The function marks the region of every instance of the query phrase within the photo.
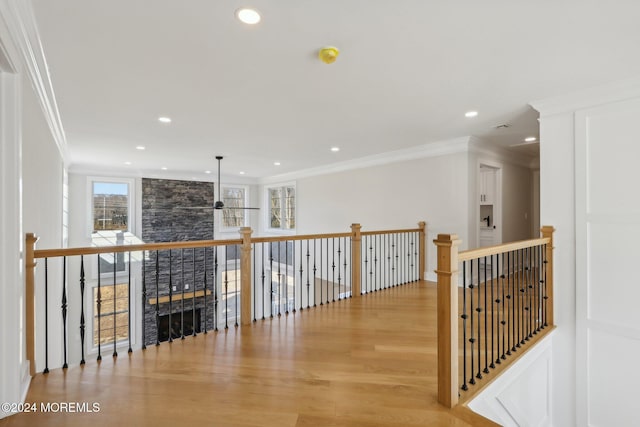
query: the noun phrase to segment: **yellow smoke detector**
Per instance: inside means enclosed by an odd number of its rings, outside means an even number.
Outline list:
[[[330,64],[334,62],[339,54],[339,52],[338,48],[332,46],[328,46],[320,49],[318,55],[319,59],[325,63]]]

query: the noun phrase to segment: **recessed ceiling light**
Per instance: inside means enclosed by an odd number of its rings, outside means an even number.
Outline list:
[[[158,120],[159,121],[162,123],[171,123],[171,118],[167,117],[159,117]]]
[[[137,146],[135,147],[136,149],[141,151],[146,149],[146,147],[144,146]]]
[[[130,165],[133,164],[129,161],[125,161],[124,164],[126,165]]]
[[[476,117],[478,114],[478,112],[476,111],[469,111],[465,113],[465,117],[470,118]]]
[[[331,150],[332,152],[336,152],[340,151],[340,148],[338,147],[332,147]]]
[[[279,162],[274,162],[275,167],[276,166],[280,166],[282,164]]]
[[[244,175],[246,173],[244,171],[240,171],[239,173],[240,175]]]
[[[236,17],[242,22],[246,24],[253,25],[259,23],[261,19],[260,14],[256,10],[248,8],[241,8],[236,11]]]
[[[532,142],[537,140],[537,138],[535,137],[529,137],[525,138],[525,141],[528,142]]]
[[[161,170],[166,170],[169,168],[165,167],[161,167]]]
[[[208,170],[203,173],[207,174],[210,174],[211,172],[212,171]]]

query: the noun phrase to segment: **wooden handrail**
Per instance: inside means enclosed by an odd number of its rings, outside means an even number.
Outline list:
[[[243,243],[242,239],[229,239],[225,240],[213,240],[153,243],[126,245],[118,245],[94,247],[83,247],[59,249],[54,249],[34,250],[34,258],[47,258],[67,256],[87,255],[107,253],[109,254],[125,252],[150,251],[155,250],[181,249],[233,245],[240,245]]]
[[[413,229],[394,229],[390,230],[368,231],[362,231],[361,234],[363,236],[370,236],[374,235],[391,234],[405,233],[416,232],[420,232],[423,230],[420,228],[415,228]]]
[[[504,244],[478,248],[459,252],[458,257],[459,262],[467,261],[474,259],[498,254],[507,252],[551,243],[551,239],[547,237],[542,238],[518,241]]]
[[[82,255],[101,254],[106,253],[111,254],[115,253],[145,251],[195,248],[232,245],[243,245],[243,239],[224,239],[222,240],[209,240],[193,241],[149,243],[125,245],[97,246],[56,249],[44,249],[34,250],[34,258],[45,258]],[[325,233],[287,236],[276,236],[254,237],[250,239],[250,243],[261,243],[289,241],[309,240],[327,238],[336,238],[351,237],[353,234],[349,232],[341,233]],[[421,228],[414,229],[392,230],[361,232],[360,235],[371,235],[390,234],[412,232],[422,232]]]
[[[327,238],[336,238],[349,237],[353,234],[345,231],[345,233],[336,233],[314,234],[302,235],[280,236],[274,236],[256,237],[251,239],[251,243],[264,243],[273,242],[288,241],[309,240]]]

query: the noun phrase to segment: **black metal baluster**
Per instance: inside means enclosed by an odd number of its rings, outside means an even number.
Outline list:
[[[394,284],[394,286],[398,286],[400,283],[400,254],[398,253],[400,246],[400,236],[397,232],[395,235],[394,233],[395,243],[395,268],[396,278]]]
[[[185,339],[184,328],[184,312],[185,290],[186,285],[185,280],[184,257],[184,249],[180,249],[180,253],[181,273],[180,271],[181,279],[181,303],[180,326],[180,331],[181,339],[183,340]]]
[[[324,287],[324,282],[322,279],[322,266],[324,265],[322,262],[322,239],[320,239],[320,290],[320,305],[324,304],[324,298],[322,295],[322,291]],[[329,277],[327,277],[327,282],[329,281]]]
[[[142,304],[141,310],[143,319],[142,326],[142,340],[141,347],[143,350],[146,349],[146,327],[145,329],[146,321],[146,302],[147,298],[146,275],[146,252],[142,250],[142,300],[141,304]]]
[[[304,302],[303,298],[302,285],[303,281],[302,274],[305,272],[302,268],[302,260],[303,256],[302,247],[302,240],[300,240],[300,270],[297,271],[300,273],[300,311],[304,310]],[[294,298],[294,308],[295,306],[295,296]],[[308,239],[307,242],[309,242]]]
[[[507,303],[507,341],[506,354],[511,356],[511,338],[513,323],[513,319],[511,313],[511,307],[513,302],[512,298],[512,294],[513,278],[511,272],[512,256],[511,258],[512,250],[507,253],[507,276],[507,293],[505,296]]]
[[[257,270],[257,266],[256,262],[257,256],[256,254],[257,250],[257,245],[252,243],[253,260],[253,264],[252,268],[253,274],[252,282],[253,296],[253,322],[257,322],[257,306],[256,306],[258,298],[257,297],[257,282],[256,278]]]
[[[484,260],[484,282],[483,286],[484,292],[484,328],[485,362],[485,367],[483,371],[485,373],[489,373],[488,364],[489,343],[488,338],[488,312],[491,306],[489,302],[487,292],[488,292],[487,273],[487,258],[485,255]]]
[[[273,296],[274,292],[273,285],[273,242],[269,242],[269,260],[270,264],[269,273],[269,280],[270,300],[270,318],[273,318]]]
[[[347,296],[346,291],[347,287],[347,283],[351,283],[349,279],[351,277],[347,275],[347,268],[348,264],[347,259],[351,259],[348,256],[348,252],[351,245],[347,243],[347,237],[343,237],[344,246],[344,262],[343,260],[344,273],[345,293],[344,297],[346,298]],[[352,297],[352,292],[349,292],[349,298]],[[349,236],[349,242],[351,242],[351,238]]]
[[[373,242],[374,251],[373,256],[373,260],[374,266],[373,264],[374,277],[373,275],[374,290],[377,291],[380,289],[379,283],[379,279],[377,274],[378,270],[378,235],[374,235],[373,238],[374,244]]]
[[[474,307],[473,290],[475,286],[474,283],[474,278],[473,259],[469,261],[470,263],[470,283],[468,287],[469,288],[470,306],[469,314],[470,320],[470,336],[469,340],[470,346],[470,375],[469,383],[473,385],[477,382],[475,381],[474,368],[474,346],[475,342],[474,333]]]
[[[502,328],[502,352],[501,356],[500,356],[502,360],[506,359],[505,351],[508,347],[505,346],[505,335],[508,335],[508,326],[505,320],[505,314],[509,315],[508,314],[508,304],[505,313],[505,297],[506,299],[505,290],[505,254],[504,251],[501,255],[502,261],[502,271],[500,275],[501,281],[501,288],[502,310],[502,318],[501,322]],[[508,279],[507,282],[508,285]]]
[[[169,314],[168,329],[168,341],[171,342],[173,341],[172,318],[172,308],[173,288],[172,259],[172,251],[173,250],[169,249],[169,311],[168,316]]]
[[[480,281],[480,258],[477,258],[477,268],[478,272],[477,289],[477,295],[478,307],[476,308],[477,316],[477,334],[478,346],[477,350],[478,364],[478,371],[476,377],[480,379],[482,378],[481,367],[481,351],[482,349],[481,316],[483,309],[481,305],[481,288],[483,287]]]
[[[374,270],[374,265],[373,246],[372,239],[376,236],[367,236],[367,245],[369,248],[369,284],[368,282],[369,287],[368,292],[373,292],[375,289],[373,272]]]
[[[282,296],[281,267],[281,242],[278,242],[278,260],[277,264],[278,268],[277,279],[278,280],[277,285],[278,317],[282,316],[281,315]]]
[[[117,279],[116,280],[117,272],[117,256],[118,254],[114,252],[113,256],[114,261],[113,266],[113,353],[112,355],[114,358],[118,356],[116,344],[117,340],[116,317],[117,309],[116,311],[117,303],[116,297],[117,295],[116,289]]]
[[[413,276],[415,280],[419,280],[420,278],[420,245],[416,243],[413,247],[414,252],[413,253],[413,262],[415,266],[413,273]],[[415,242],[419,242],[420,240],[420,234],[416,232],[413,236],[413,241]]]
[[[85,282],[84,259],[84,254],[79,257],[81,262],[80,267],[80,283],[81,305],[80,327],[81,349],[81,358],[80,365],[85,365],[85,327],[86,329],[85,320],[84,302],[85,294]],[[45,289],[45,324],[47,312],[46,307],[47,303],[46,288]]]
[[[490,262],[490,278],[491,282],[490,293],[491,300],[486,303],[487,308],[491,308],[490,312],[491,320],[491,362],[489,366],[491,369],[495,368],[494,343],[495,332],[494,327],[494,311],[495,311],[493,303],[494,303],[494,287],[493,262],[491,254],[489,257]]]
[[[214,246],[213,249],[213,286],[214,298],[213,311],[214,331],[218,332],[218,326],[219,318],[218,320],[219,312],[218,307],[219,301],[218,282],[218,256],[219,246]]]
[[[329,267],[330,269],[329,262],[329,241],[327,237],[326,242],[326,281],[327,285],[326,294],[326,302],[328,305],[329,301],[329,286],[333,286],[330,284],[329,277]]]
[[[295,242],[296,241],[292,240],[292,262],[291,266],[293,283],[292,295],[293,301],[293,306],[292,310],[295,314],[296,308],[295,285]],[[289,292],[288,281],[288,276],[289,266],[287,261],[286,271],[287,269],[287,275],[286,279],[287,283],[287,314],[289,311],[288,296]],[[288,244],[286,249],[288,257]]]
[[[315,290],[316,282],[316,275],[317,271],[316,258],[316,239],[314,239],[313,242],[313,278],[314,298],[314,303],[313,307],[317,307],[316,300],[316,288]]]
[[[196,324],[196,269],[195,265],[196,253],[195,248],[192,248],[192,295],[193,295],[192,300],[192,336],[197,336],[196,329],[197,331]],[[206,312],[205,314],[205,323],[206,321]]]
[[[306,240],[306,277],[307,299],[307,309],[311,308],[310,307],[310,257],[309,240]],[[302,303],[301,306],[303,305]],[[301,310],[303,309],[302,307]]]
[[[530,302],[531,300],[530,309],[531,323],[530,328],[530,332],[531,336],[537,335],[537,308],[538,310],[537,298],[537,246],[532,246],[530,249],[530,257],[531,261],[530,266]]]
[[[380,240],[381,238],[381,258],[380,263],[381,273],[381,277],[380,277],[382,288],[385,289],[389,286],[388,285],[386,274],[387,272],[386,267],[386,259],[387,249],[386,242],[387,234],[382,234]]]
[[[496,322],[497,334],[496,338],[497,356],[495,360],[495,364],[501,364],[501,354],[500,352],[501,336],[503,337],[504,328],[503,326],[504,314],[501,310],[500,304],[503,302],[502,274],[500,268],[500,254],[496,254],[495,258],[496,264],[496,279],[498,288],[496,294],[495,306],[495,310],[497,313]],[[504,354],[504,342],[502,342],[502,350]],[[502,328],[502,335],[501,332],[501,326]],[[502,290],[502,296],[500,295]]]
[[[159,309],[159,301],[160,297],[159,292],[159,252],[157,249],[156,252],[155,277],[155,289],[156,301],[155,308],[156,330],[156,346],[160,344],[159,337],[160,333],[159,328],[160,330]]]
[[[96,305],[98,316],[98,352],[97,361],[102,361],[101,350],[101,306],[102,302],[101,297],[101,281],[100,258],[100,254],[98,254],[97,259],[98,263],[97,268],[98,275],[97,292]]]
[[[521,287],[520,280],[521,269],[520,258],[520,251],[516,250],[514,253],[514,299],[514,312],[515,316],[514,320],[516,333],[514,337],[515,347],[513,350],[516,351],[520,346],[520,328],[521,304],[520,291]]]
[[[547,276],[547,265],[549,261],[547,258],[547,244],[544,244],[543,251],[543,270],[544,268],[543,275],[544,279],[543,280],[543,294],[544,306],[543,325],[544,327],[548,326],[548,309],[549,311],[548,301]],[[553,310],[553,307],[550,308]]]
[[[128,353],[132,353],[131,336],[131,273],[131,252],[128,252],[128,283],[127,288],[128,292],[128,296],[127,300],[128,308],[127,314],[128,318],[128,322],[127,326],[128,332],[128,342],[129,344],[128,349]]]
[[[207,252],[207,247],[203,247],[203,264],[204,268],[203,289],[204,290],[203,297],[203,303],[204,323],[203,322],[204,329],[203,331],[205,335],[208,333],[208,329],[207,306],[207,294],[208,286],[207,277],[208,273]]]
[[[48,258],[45,258],[45,305],[44,303],[45,309],[45,368],[43,372],[45,374],[49,372],[48,365]]]
[[[224,309],[225,316],[225,329],[228,329],[228,245],[225,245],[225,255],[224,282],[223,280],[224,288],[225,311]]]
[[[239,326],[238,319],[239,315],[238,306],[238,302],[241,292],[242,291],[238,291],[239,287],[238,280],[238,250],[240,249],[237,244],[235,247],[235,254],[236,254],[234,262],[234,269],[235,273],[234,275],[235,303],[235,322],[234,326],[237,328]]]
[[[413,280],[411,275],[413,266],[411,260],[412,248],[411,233],[405,233],[406,247],[407,252],[406,267],[406,278],[405,283],[409,283]]]
[[[517,256],[518,258],[518,314],[517,323],[518,321],[518,332],[517,337],[518,341],[516,347],[520,348],[523,341],[523,337],[522,333],[523,327],[523,309],[524,305],[523,300],[524,300],[523,295],[524,290],[523,287],[523,256],[522,249],[520,249]]]
[[[531,247],[526,249],[528,254],[528,258],[529,262],[528,267],[527,294],[528,292],[528,309],[529,319],[527,339],[528,340],[532,337],[533,325],[533,302],[532,297],[533,283],[532,252],[533,252]]]
[[[265,320],[265,270],[264,266],[265,252],[264,253],[265,242],[262,242],[261,245],[262,250],[261,255],[261,270],[262,292],[262,320]]]
[[[461,319],[462,317],[463,347],[463,383],[461,387],[462,390],[468,390],[467,381],[467,316],[467,311],[466,313],[467,305],[466,300],[467,288],[466,261],[463,261],[463,297],[462,312]]]
[[[335,254],[336,256],[335,247],[335,238],[332,238],[332,252],[331,250],[332,256],[332,282],[331,286],[332,294],[332,302],[335,302],[335,282],[336,284],[335,277]],[[338,268],[338,277],[339,275],[339,266]]]
[[[339,302],[342,298],[341,297],[342,293],[341,272],[342,263],[341,265],[341,240],[339,236],[338,241],[338,252],[337,250],[338,256],[338,298]]]
[[[63,272],[62,283],[63,287],[62,292],[62,299],[61,304],[63,324],[63,346],[64,362],[62,368],[65,369],[68,367],[67,358],[67,309],[67,303],[66,280],[66,255],[63,259]]]

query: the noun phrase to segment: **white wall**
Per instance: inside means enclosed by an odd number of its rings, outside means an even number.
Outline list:
[[[25,339],[26,334],[23,243],[24,231],[40,231],[45,242],[56,241],[61,235],[61,220],[62,180],[55,182],[62,174],[63,141],[53,129],[61,130],[57,125],[55,108],[51,108],[53,97],[48,81],[37,30],[29,2],[16,2],[0,1],[0,144],[2,152],[0,159],[0,192],[1,208],[0,233],[2,237],[0,261],[0,334],[0,402],[20,402],[24,399],[29,381],[29,375]],[[0,418],[9,415],[0,411]],[[53,226],[53,231],[43,231]]]
[[[53,141],[50,131],[35,94],[27,82],[23,90],[23,225],[25,232],[34,232],[39,238],[37,249],[62,248],[63,162],[57,147]],[[50,261],[48,267],[49,273],[48,304],[49,334],[49,359],[56,367],[62,352],[62,321],[61,306],[62,296],[61,263],[57,261]],[[45,326],[44,311],[45,292],[44,285],[44,261],[38,261],[36,272],[36,326],[39,331],[44,331]],[[44,368],[44,334],[38,334],[36,345],[36,368],[40,373]]]
[[[484,391],[468,404],[469,408],[505,427],[533,426],[540,427],[551,426],[551,401],[550,397],[552,361],[552,347],[553,331],[550,336],[544,338],[509,367],[508,371],[498,377],[486,387]]]
[[[637,143],[637,119],[640,115],[640,78],[595,88],[563,97],[538,102],[533,106],[541,112],[540,130],[541,134],[541,223],[556,226],[554,263],[555,321],[558,328],[553,340],[552,399],[553,426],[588,426],[632,425],[638,420],[635,411],[636,384],[640,379],[635,366],[640,345],[635,303],[639,297],[633,267],[638,254],[637,244],[640,228],[640,206],[634,196],[640,176],[636,163],[640,153]]]
[[[21,152],[19,123],[20,115],[19,106],[20,78],[7,63],[8,59],[5,55],[7,47],[3,26],[0,21],[0,210],[0,303],[0,379],[0,402],[21,402],[29,380],[25,376],[28,372],[28,366],[25,360],[25,320],[24,311],[23,240],[21,214],[21,194],[20,190],[21,172]],[[6,412],[0,410],[0,418],[7,416]]]
[[[465,248],[468,241],[468,199],[467,152],[398,162],[299,179],[297,183],[297,234],[331,232],[349,232],[351,223],[361,223],[363,231],[385,229],[416,228],[419,221],[426,221],[428,225],[427,246],[427,274],[435,269],[435,248],[432,242],[438,233],[458,233]]]

